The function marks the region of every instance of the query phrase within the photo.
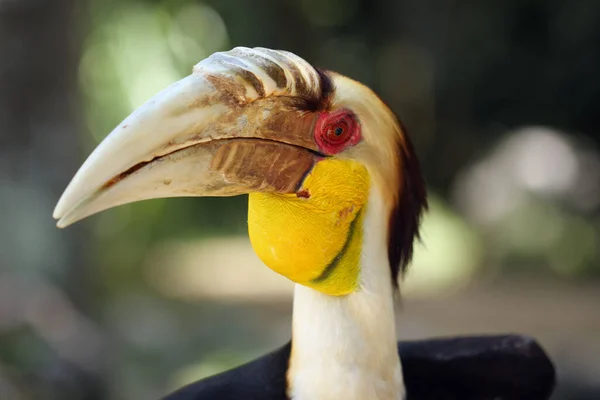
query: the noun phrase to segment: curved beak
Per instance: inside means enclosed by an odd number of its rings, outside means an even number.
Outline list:
[[[317,114],[298,109],[297,100],[292,97],[278,96],[247,99],[252,87],[195,69],[193,74],[172,85],[156,95],[128,117],[96,148],[76,174],[60,199],[53,214],[59,227],[64,227],[90,215],[115,206],[151,198],[194,196],[230,196],[258,191],[285,193],[295,193],[320,156],[312,134]]]

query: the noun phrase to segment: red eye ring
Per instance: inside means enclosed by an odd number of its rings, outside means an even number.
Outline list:
[[[360,126],[354,114],[348,110],[341,110],[331,113],[323,113],[320,115],[315,128],[315,140],[323,152],[329,155],[338,153],[348,147],[354,145],[360,141]]]

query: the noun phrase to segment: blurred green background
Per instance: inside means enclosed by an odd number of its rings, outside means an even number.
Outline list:
[[[424,222],[423,239],[402,289],[404,300],[398,312],[399,338],[517,331],[537,337],[556,362],[560,381],[554,400],[600,399],[600,118],[600,4],[596,0],[564,1],[555,0],[439,1],[417,0],[252,0],[0,0],[0,359],[0,399],[154,399],[183,384],[251,359],[290,339],[292,284],[263,267],[253,254],[246,236],[246,198],[154,200],[116,208],[62,231],[55,228],[51,214],[58,197],[85,157],[126,115],[165,86],[190,73],[193,65],[211,53],[240,45],[288,49],[315,65],[342,72],[372,87],[404,119],[422,162],[431,195],[431,210]]]

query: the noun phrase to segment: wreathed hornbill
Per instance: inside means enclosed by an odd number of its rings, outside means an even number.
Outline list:
[[[516,335],[438,339],[397,343],[394,316],[394,295],[397,278],[410,260],[422,213],[427,208],[426,191],[416,156],[399,120],[371,89],[340,74],[315,68],[291,52],[239,47],[227,52],[215,53],[195,66],[192,74],[157,94],[122,122],[89,156],[62,196],[53,214],[61,228],[109,207],[146,199],[181,196],[230,196],[249,193],[248,218],[249,237],[254,250],[267,266],[295,282],[292,341],[277,351],[238,368],[187,386],[166,397],[170,399],[294,399],[298,400],[363,399],[547,399],[554,385],[554,368],[535,340]]]

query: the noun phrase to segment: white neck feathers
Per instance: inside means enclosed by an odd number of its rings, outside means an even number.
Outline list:
[[[288,373],[288,394],[292,400],[337,400],[341,399],[400,400],[404,398],[404,388],[396,338],[392,281],[387,253],[387,228],[389,211],[376,187],[372,187],[368,202],[364,224],[360,287],[355,293],[340,297],[329,296],[297,284],[295,290],[293,321],[292,351]]]

